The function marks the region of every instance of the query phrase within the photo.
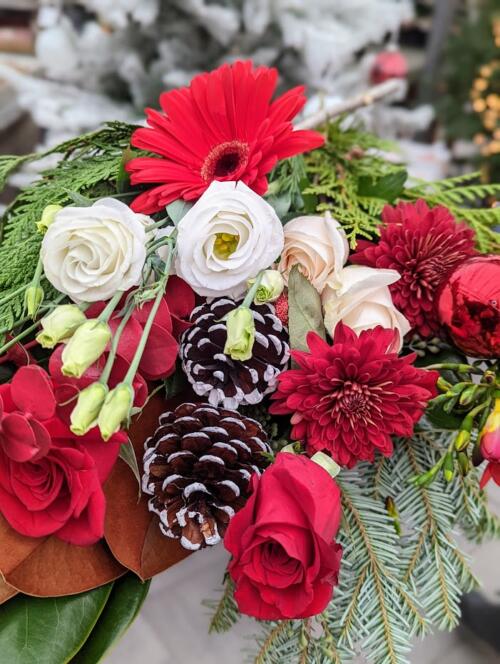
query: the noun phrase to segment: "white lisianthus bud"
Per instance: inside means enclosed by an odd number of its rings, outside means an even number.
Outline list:
[[[277,300],[283,291],[284,287],[284,279],[280,272],[276,270],[264,270],[261,280],[256,292],[254,300],[255,304],[260,304],[268,302],[273,302]],[[254,280],[250,280],[249,285],[256,282]]]
[[[39,286],[31,285],[26,289],[24,301],[25,309],[29,317],[35,317],[38,310],[42,303],[44,299],[44,293],[43,289]]]
[[[252,351],[255,339],[255,325],[252,311],[247,307],[242,306],[229,312],[226,318],[227,339],[224,349],[224,353],[235,360],[244,361],[249,360],[252,356]]]
[[[242,182],[214,181],[178,224],[176,271],[199,295],[211,297],[226,295],[236,298],[243,294],[248,280],[273,263],[280,254],[283,247],[283,227],[273,208],[263,199]]]
[[[62,206],[53,204],[55,205],[49,205],[44,208],[41,219],[36,224],[38,232],[45,233],[49,226],[53,223],[58,212],[63,209]]]
[[[64,375],[78,378],[101,356],[110,340],[112,335],[110,327],[107,323],[95,319],[91,319],[79,326],[65,347],[62,353],[62,358],[63,364],[61,370]]]
[[[92,427],[96,425],[98,416],[107,395],[109,391],[107,386],[102,383],[96,382],[89,385],[80,392],[78,398],[77,403],[71,414],[71,424],[70,428],[73,433],[80,436],[85,435]]]
[[[135,213],[123,203],[113,198],[104,198],[88,207],[67,207],[57,213],[54,220],[49,226],[42,242],[41,254],[45,276],[58,291],[67,295],[75,302],[92,302],[110,299],[118,290],[125,291],[139,283],[146,255],[146,217]]]
[[[116,433],[118,432],[123,422],[127,420],[130,414],[134,399],[134,390],[128,383],[121,383],[109,392],[99,413],[98,420],[98,425],[103,439],[107,441]]]
[[[344,268],[339,274],[339,287],[335,289],[330,287],[325,288],[322,298],[325,326],[332,337],[337,324],[341,321],[350,327],[358,334],[363,330],[371,329],[379,325],[388,329],[395,329],[398,333],[398,339],[392,352],[400,351],[405,336],[410,329],[410,325],[406,318],[394,306],[388,286],[398,280],[400,276],[396,270],[378,269],[364,266],[352,265]]]
[[[294,265],[298,265],[300,271],[320,294],[327,285],[334,287],[338,287],[338,276],[349,255],[349,248],[345,234],[340,224],[327,213],[323,216],[315,215],[296,217],[284,225],[284,246],[278,268],[283,275],[286,285],[291,270]]]
[[[44,348],[52,348],[57,344],[65,341],[71,337],[78,328],[88,320],[85,315],[75,304],[67,304],[58,306],[45,316],[41,320],[42,331],[36,337],[37,342]]]

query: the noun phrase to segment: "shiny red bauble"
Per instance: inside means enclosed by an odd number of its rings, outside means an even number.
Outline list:
[[[437,301],[437,312],[441,324],[457,347],[469,356],[480,358],[493,358],[500,357],[500,256],[484,255],[467,259],[448,276],[438,294]]]
[[[408,74],[408,65],[405,57],[400,51],[385,51],[377,54],[374,60],[370,73],[370,79],[372,84],[378,84],[391,79],[406,78]]]

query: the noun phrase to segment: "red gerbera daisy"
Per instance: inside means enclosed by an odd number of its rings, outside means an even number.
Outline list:
[[[359,240],[357,251],[349,258],[353,263],[378,268],[388,268],[396,270],[400,273],[401,279],[389,286],[394,304],[408,319],[413,329],[425,338],[438,333],[440,328],[435,309],[436,290],[451,270],[468,257],[476,254],[474,247],[474,232],[463,223],[457,222],[446,207],[438,206],[431,209],[422,199],[414,203],[399,203],[396,207],[386,206],[381,217],[386,224],[381,228],[381,237],[377,244],[363,240]]]
[[[414,424],[422,415],[429,399],[436,395],[435,384],[439,373],[411,366],[416,354],[401,357],[387,350],[394,344],[396,332],[378,326],[359,335],[340,322],[336,327],[332,346],[311,331],[306,339],[311,353],[292,350],[292,356],[300,368],[284,372],[278,377],[279,387],[272,398],[276,400],[269,412],[276,414],[292,414],[292,437],[305,443],[310,451],[327,450],[340,465],[351,467],[359,461],[374,461],[375,450],[389,457],[393,450],[391,435],[411,436]]]
[[[139,157],[131,160],[127,165],[132,184],[159,184],[139,195],[131,205],[134,210],[145,213],[154,213],[178,198],[190,200],[199,198],[213,180],[242,181],[260,195],[267,191],[267,175],[278,161],[321,146],[325,139],[315,131],[293,130],[292,120],[305,104],[304,87],[297,87],[271,102],[276,87],[278,74],[276,69],[262,66],[254,68],[251,61],[223,65],[214,71],[196,76],[188,87],[163,93],[159,99],[164,113],[151,109],[146,109],[149,127],[137,129],[132,136],[132,145],[157,154],[161,157]]]

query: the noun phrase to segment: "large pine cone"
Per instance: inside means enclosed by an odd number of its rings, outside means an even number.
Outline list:
[[[145,442],[143,491],[152,496],[149,501],[149,509],[160,517],[160,528],[166,536],[179,539],[185,548],[195,550],[208,545],[215,545],[223,538],[231,517],[243,506],[248,497],[250,476],[255,472],[260,473],[268,463],[264,453],[270,452],[265,431],[257,421],[240,415],[235,411],[212,407],[207,404],[184,403],[174,410],[160,415],[158,430]]]
[[[185,332],[181,340],[180,354],[183,368],[196,394],[208,399],[209,403],[214,406],[220,405],[233,409],[241,405],[251,405],[259,403],[266,394],[273,392],[276,388],[276,378],[286,367],[289,357],[289,347],[287,341],[287,333],[271,304],[252,305],[251,309],[254,317],[256,332],[251,358],[244,362],[232,359],[229,355],[223,354],[227,336],[226,325],[222,318],[240,303],[228,298],[221,298],[210,303],[206,303],[194,309],[191,315],[192,327]]]

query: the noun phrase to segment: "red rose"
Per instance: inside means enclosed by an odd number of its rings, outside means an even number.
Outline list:
[[[105,500],[102,485],[107,478],[116,460],[122,437],[116,436],[106,444],[94,430],[84,437],[76,437],[65,423],[57,416],[53,385],[48,375],[38,366],[28,366],[18,370],[11,383],[0,386],[0,511],[13,529],[28,537],[43,537],[53,534],[70,544],[91,545],[104,535]]]
[[[225,546],[233,557],[228,570],[236,586],[235,598],[241,612],[265,620],[305,618],[322,612],[332,598],[333,588],[337,583],[342,549],[334,540],[341,519],[340,489],[323,468],[306,457],[287,453],[279,453],[274,464],[260,476],[253,475],[253,493],[244,507],[232,519],[224,539]]]

